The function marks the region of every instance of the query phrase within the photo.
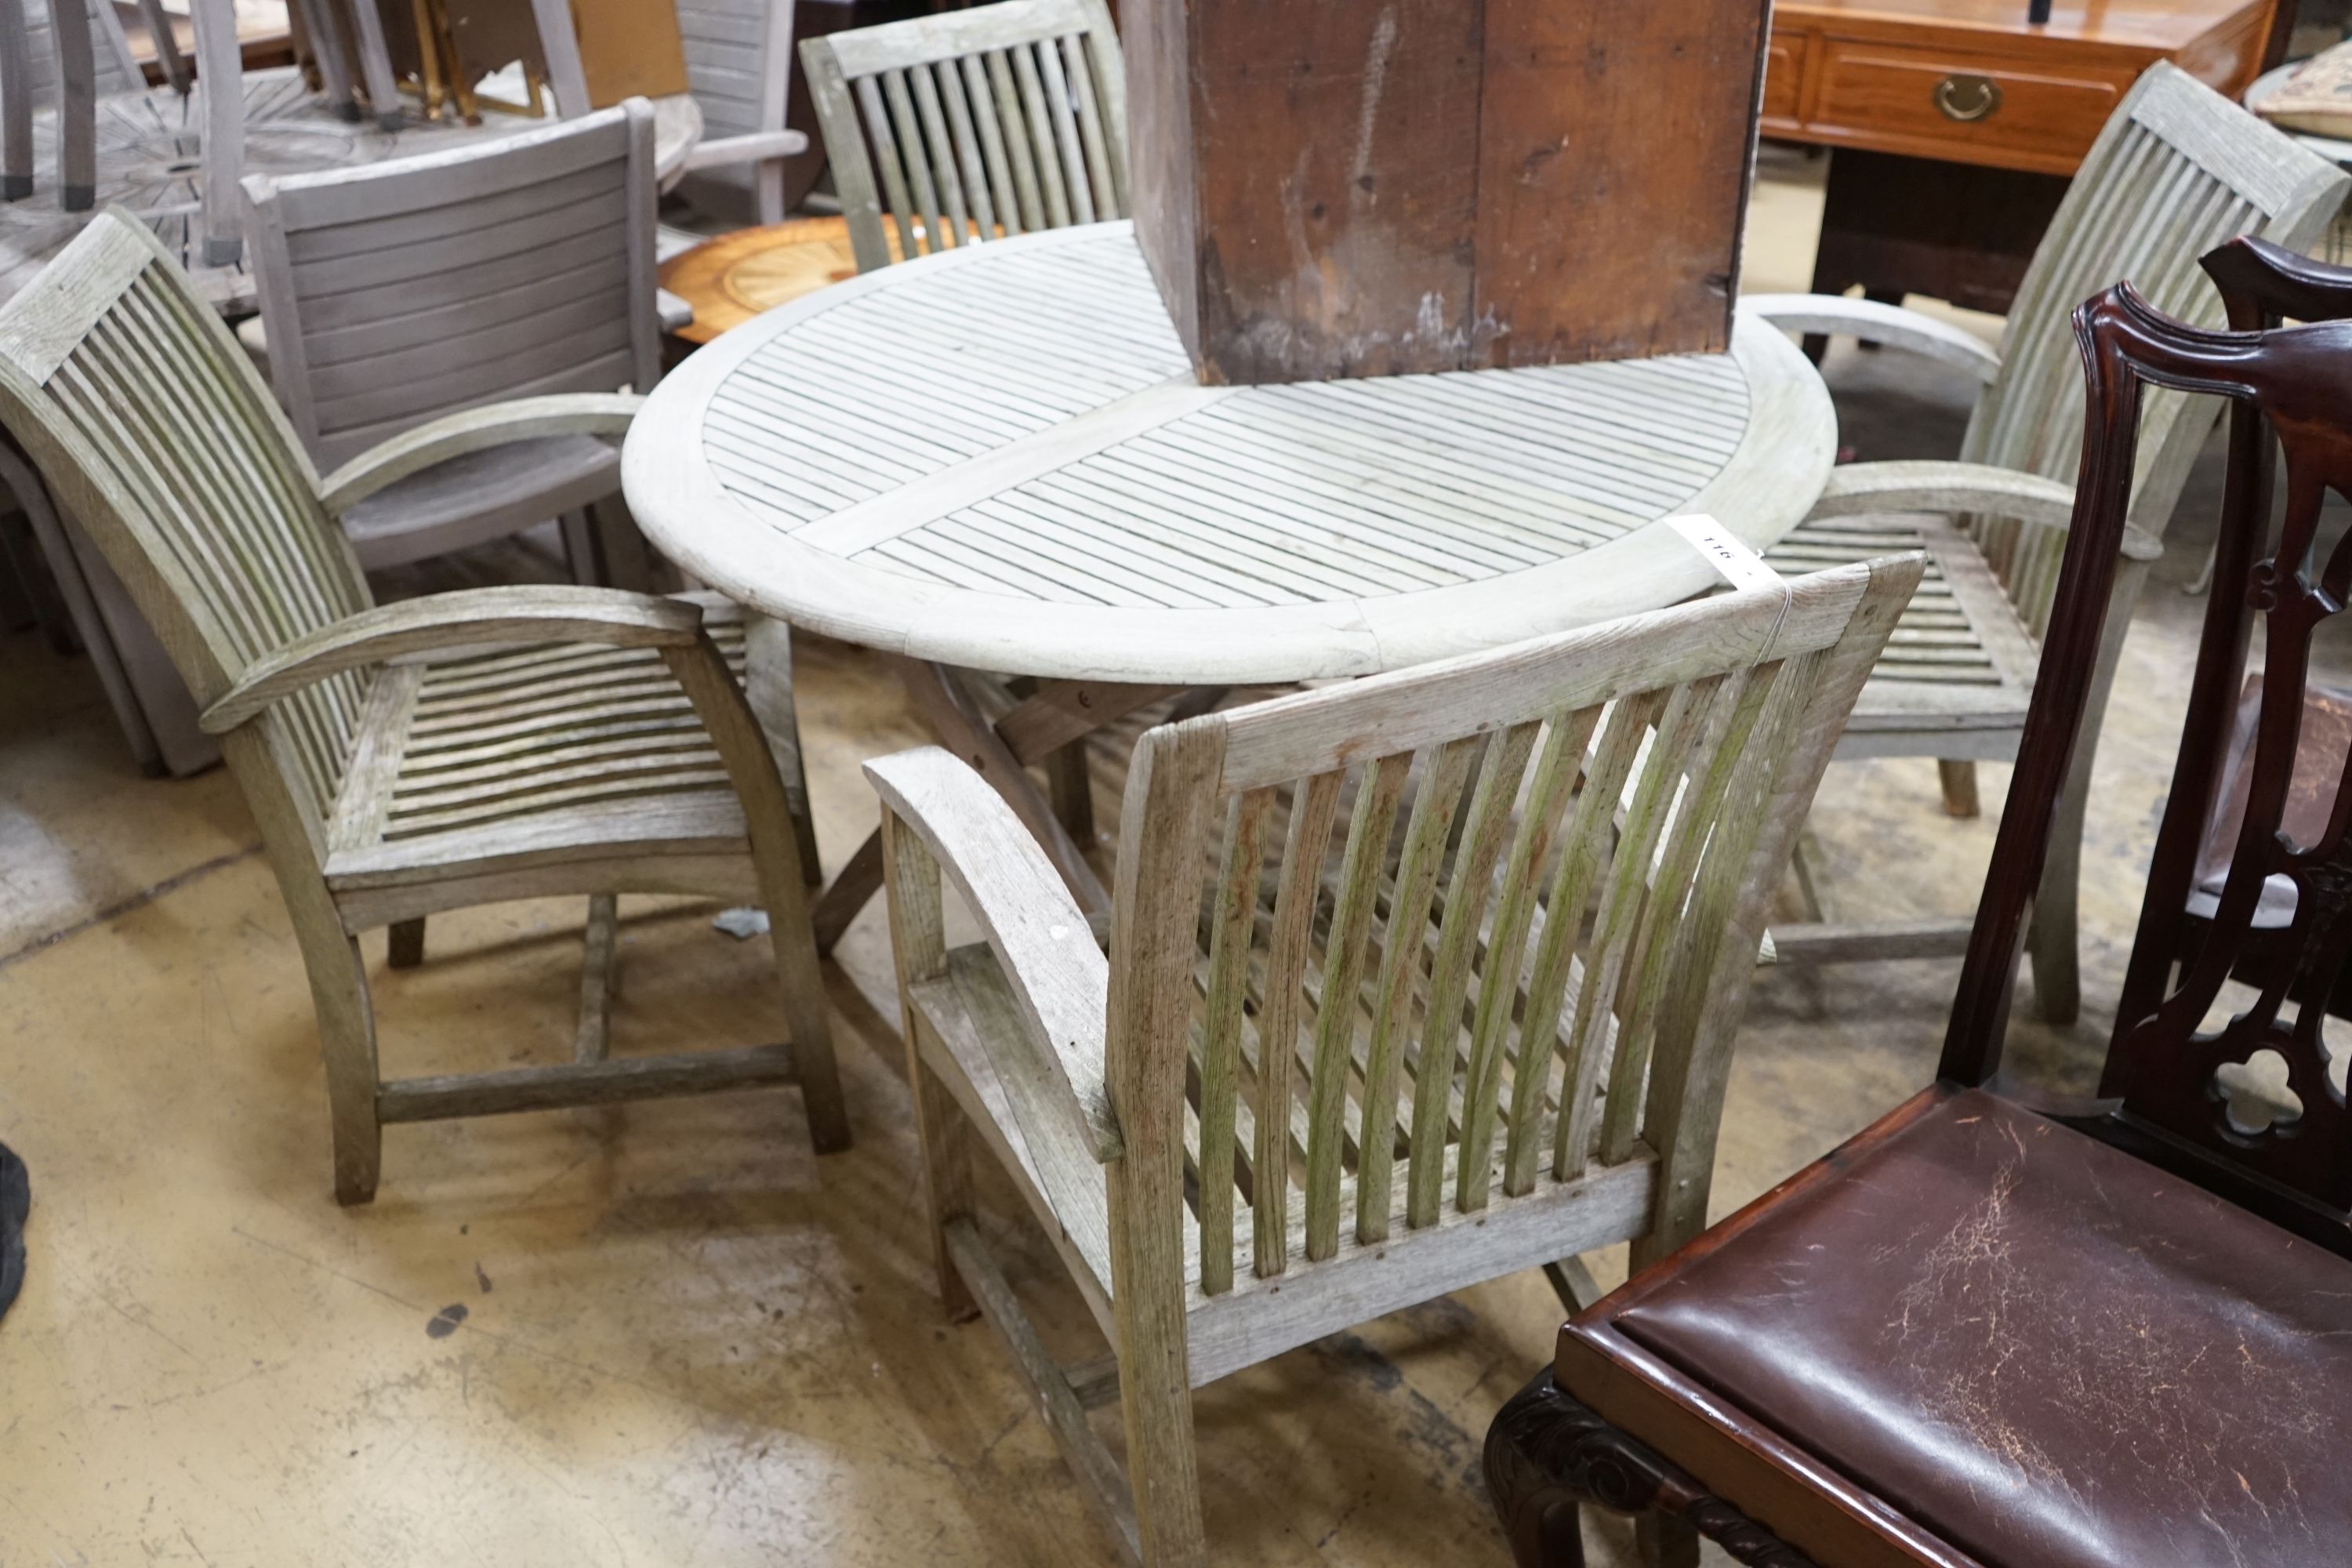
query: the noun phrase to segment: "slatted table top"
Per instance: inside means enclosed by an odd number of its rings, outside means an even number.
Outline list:
[[[226,314],[246,314],[258,306],[255,280],[248,266],[203,266],[191,241],[199,203],[200,101],[161,87],[102,99],[98,105],[96,211],[120,205],[149,223],[181,258],[203,296]],[[411,117],[398,132],[384,132],[372,119],[352,124],[337,119],[292,67],[245,73],[245,172],[282,174],[356,166],[519,134],[532,128],[532,120],[494,115],[473,126]],[[92,213],[61,211],[58,201],[55,112],[44,110],[34,116],[35,195],[20,202],[0,203],[0,300],[30,280],[86,224]],[[690,96],[680,94],[656,100],[656,167],[666,186],[678,175],[702,135],[701,110]]]
[[[1834,456],[1835,417],[1822,381],[1783,333],[1743,316],[1727,354],[1276,386],[1198,385],[1127,223],[1107,223],[967,247],[877,271],[755,319],[693,355],[657,387],[626,440],[624,474],[630,505],[648,535],[686,570],[751,607],[826,635],[966,668],[1081,679],[1223,684],[1369,674],[1664,605],[1706,588],[1710,572],[1661,519],[1708,511],[1759,551],[1793,527],[1818,497]]]

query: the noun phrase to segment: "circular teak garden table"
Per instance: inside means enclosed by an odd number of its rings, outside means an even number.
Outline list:
[[[695,353],[659,384],[625,438],[625,490],[641,528],[677,565],[763,616],[899,656],[919,703],[949,744],[981,768],[1044,843],[1086,908],[1108,905],[1069,826],[1085,819],[1084,736],[1173,690],[1371,674],[1666,605],[1707,588],[1712,571],[1662,519],[1706,511],[1760,552],[1806,515],[1830,473],[1837,427],[1827,389],[1793,343],[1768,323],[1738,317],[1727,353],[1269,386],[1202,386],[1170,322],[1129,224],[1120,221],[968,247],[879,269],[756,318]],[[878,844],[869,840],[819,904],[819,943],[828,945],[879,883]],[[749,679],[756,710],[789,715],[789,655],[779,637],[756,638]],[[1034,678],[1033,694],[992,724],[974,671]],[[1034,763],[1057,782],[1051,799],[1024,771]]]

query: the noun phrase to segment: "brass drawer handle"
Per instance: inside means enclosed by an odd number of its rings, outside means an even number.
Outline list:
[[[1956,73],[1945,77],[1936,84],[1932,94],[1935,106],[1947,117],[1954,121],[1969,122],[1983,120],[1997,111],[2002,100],[2002,92],[1998,83],[1982,75]]]

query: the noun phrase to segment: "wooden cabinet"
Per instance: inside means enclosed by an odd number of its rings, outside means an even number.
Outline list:
[[[1872,299],[1893,300],[1918,292],[1979,310],[2005,311],[2071,176],[2130,86],[2157,61],[2168,60],[2226,96],[2237,96],[2283,45],[2275,0],[2059,0],[2050,24],[2029,26],[2027,0],[1780,0],[1773,16],[1760,121],[1764,136],[1833,148],[1812,288],[1835,294],[1859,283]]]
[[[2028,26],[2025,0],[1784,0],[1775,10],[1763,109],[1763,132],[1777,138],[2038,173],[2070,174],[2129,85],[2156,60],[2168,58],[2226,95],[2236,96],[2259,70],[2271,28],[2274,0],[2079,0],[2058,5],[2049,25]]]
[[[1722,351],[1727,344],[1767,7],[1760,0],[1414,0],[1377,5],[1318,0],[1128,0],[1125,11],[1136,232],[1202,380],[1247,384]]]

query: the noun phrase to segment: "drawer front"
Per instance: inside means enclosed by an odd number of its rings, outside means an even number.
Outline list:
[[[1949,159],[2041,164],[2070,172],[2090,146],[2133,79],[2128,70],[2063,75],[2041,71],[2016,60],[1969,55],[1967,51],[1906,47],[1828,39],[1811,124],[1814,129]]]
[[[1810,39],[1804,35],[1775,30],[1769,42],[1760,111],[1763,119],[1794,124],[1800,112],[1804,65]]]

